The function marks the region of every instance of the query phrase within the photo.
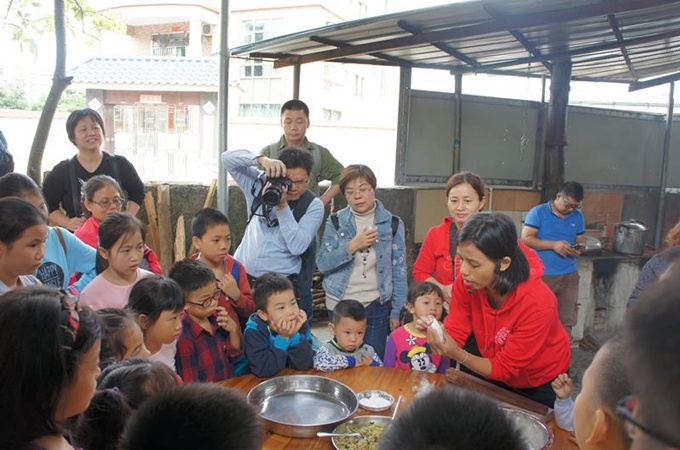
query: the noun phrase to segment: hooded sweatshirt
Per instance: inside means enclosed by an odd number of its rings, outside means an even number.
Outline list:
[[[543,268],[539,258],[524,249],[531,269],[529,278],[508,294],[505,303],[497,310],[490,306],[485,290],[477,291],[468,288],[460,276],[454,284],[450,312],[444,322],[444,328],[461,348],[470,334],[474,332],[482,357],[490,360],[492,368],[489,378],[516,388],[538,387],[552,381],[561,373],[566,372],[570,364],[570,340],[559,320],[556,297],[541,279]]]

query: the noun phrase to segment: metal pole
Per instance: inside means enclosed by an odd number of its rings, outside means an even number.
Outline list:
[[[567,112],[570,84],[570,80],[572,65],[570,61],[553,62],[553,68],[551,76],[550,99],[548,113],[548,126],[546,134],[545,151],[544,177],[542,191],[542,202],[546,202],[554,197],[564,182],[565,161],[564,148],[567,144],[566,135]]]
[[[293,66],[294,71],[293,84],[293,99],[299,99],[300,89],[300,79],[301,65],[298,63]]]
[[[455,74],[455,106],[454,104],[455,112],[454,122],[453,163],[453,173],[458,173],[461,169],[461,145],[462,123],[462,74]]]
[[[399,101],[398,108],[397,142],[395,166],[395,185],[404,185],[406,178],[406,169],[408,141],[408,127],[410,111],[411,78],[412,72],[410,67],[400,67]]]
[[[656,224],[656,232],[654,244],[656,248],[660,248],[663,231],[663,227],[665,220],[665,199],[667,180],[668,165],[672,127],[674,104],[674,81],[669,84],[669,92],[666,125],[661,170],[660,188],[659,197],[659,203]]]
[[[537,127],[535,141],[535,149],[532,188],[537,189],[539,184],[540,176],[540,166],[543,155],[543,147],[542,142],[544,130],[545,114],[545,99],[546,77],[542,75],[541,80],[542,80],[541,95],[541,101],[538,108]]]
[[[229,19],[230,13],[229,4],[229,0],[221,0],[220,21],[219,76],[218,95],[218,177],[217,202],[218,209],[229,215],[228,209],[229,205],[228,196],[229,194],[226,170],[223,165],[221,155],[223,152],[227,151],[228,143],[227,137],[228,125],[229,55],[228,39],[229,31]]]

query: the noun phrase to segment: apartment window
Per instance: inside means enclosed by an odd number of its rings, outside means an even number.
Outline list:
[[[278,118],[279,117],[281,105],[280,103],[240,103],[239,117]]]
[[[161,33],[152,35],[152,56],[179,56],[183,57],[186,56],[186,48],[189,44],[189,37],[187,32],[179,32],[175,33]]]
[[[282,34],[284,25],[283,19],[260,19],[256,20],[247,20],[243,22],[244,28],[244,43],[248,44],[260,41]]]
[[[341,121],[342,113],[342,112],[338,110],[327,109],[323,108],[323,114],[324,120],[329,121]]]
[[[355,75],[355,96],[358,97],[363,97],[364,87],[364,77],[359,75]]]

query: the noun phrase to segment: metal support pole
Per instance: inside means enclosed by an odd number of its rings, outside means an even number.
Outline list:
[[[546,77],[542,75],[541,80],[542,80],[541,91],[541,100],[538,111],[536,136],[535,139],[535,148],[534,163],[532,185],[533,189],[537,189],[539,185],[541,165],[541,162],[543,158],[543,147],[542,143],[545,126],[545,99]]]
[[[668,165],[672,127],[674,106],[674,81],[669,84],[669,93],[667,114],[661,170],[660,188],[658,209],[656,223],[656,231],[654,243],[655,247],[659,248],[661,244],[665,219],[665,205],[666,201],[665,196],[666,192]]]
[[[300,89],[300,79],[301,65],[298,63],[293,66],[294,71],[293,82],[293,99],[299,99]]]
[[[229,4],[229,0],[221,0],[220,21],[219,75],[218,96],[218,176],[217,205],[219,210],[229,215],[228,189],[227,174],[222,162],[221,154],[227,150],[228,144],[227,136],[228,126],[229,54],[228,40],[229,30],[229,17],[230,13]]]
[[[541,202],[546,202],[553,198],[564,183],[565,160],[564,153],[564,148],[567,144],[566,135],[567,111],[570,85],[570,80],[572,65],[570,61],[553,62],[553,70],[551,76],[550,99],[548,113],[548,126],[546,135],[544,174],[541,198]]]
[[[453,159],[453,173],[458,173],[461,169],[461,145],[462,123],[462,74],[455,74],[455,92],[454,96],[455,100],[454,125]]]
[[[406,177],[407,147],[408,149],[408,127],[410,111],[411,78],[412,72],[411,67],[400,67],[400,74],[397,135],[397,143],[395,165],[395,185],[404,185]]]

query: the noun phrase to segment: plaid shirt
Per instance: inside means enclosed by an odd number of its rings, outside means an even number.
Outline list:
[[[212,335],[191,319],[186,311],[183,318],[183,329],[177,343],[176,364],[177,372],[185,382],[199,381],[206,382],[214,382],[224,380],[233,376],[233,368],[232,363],[242,354],[242,350],[234,348],[229,339],[229,333],[217,324],[216,319],[213,314],[209,318],[213,331]]]

